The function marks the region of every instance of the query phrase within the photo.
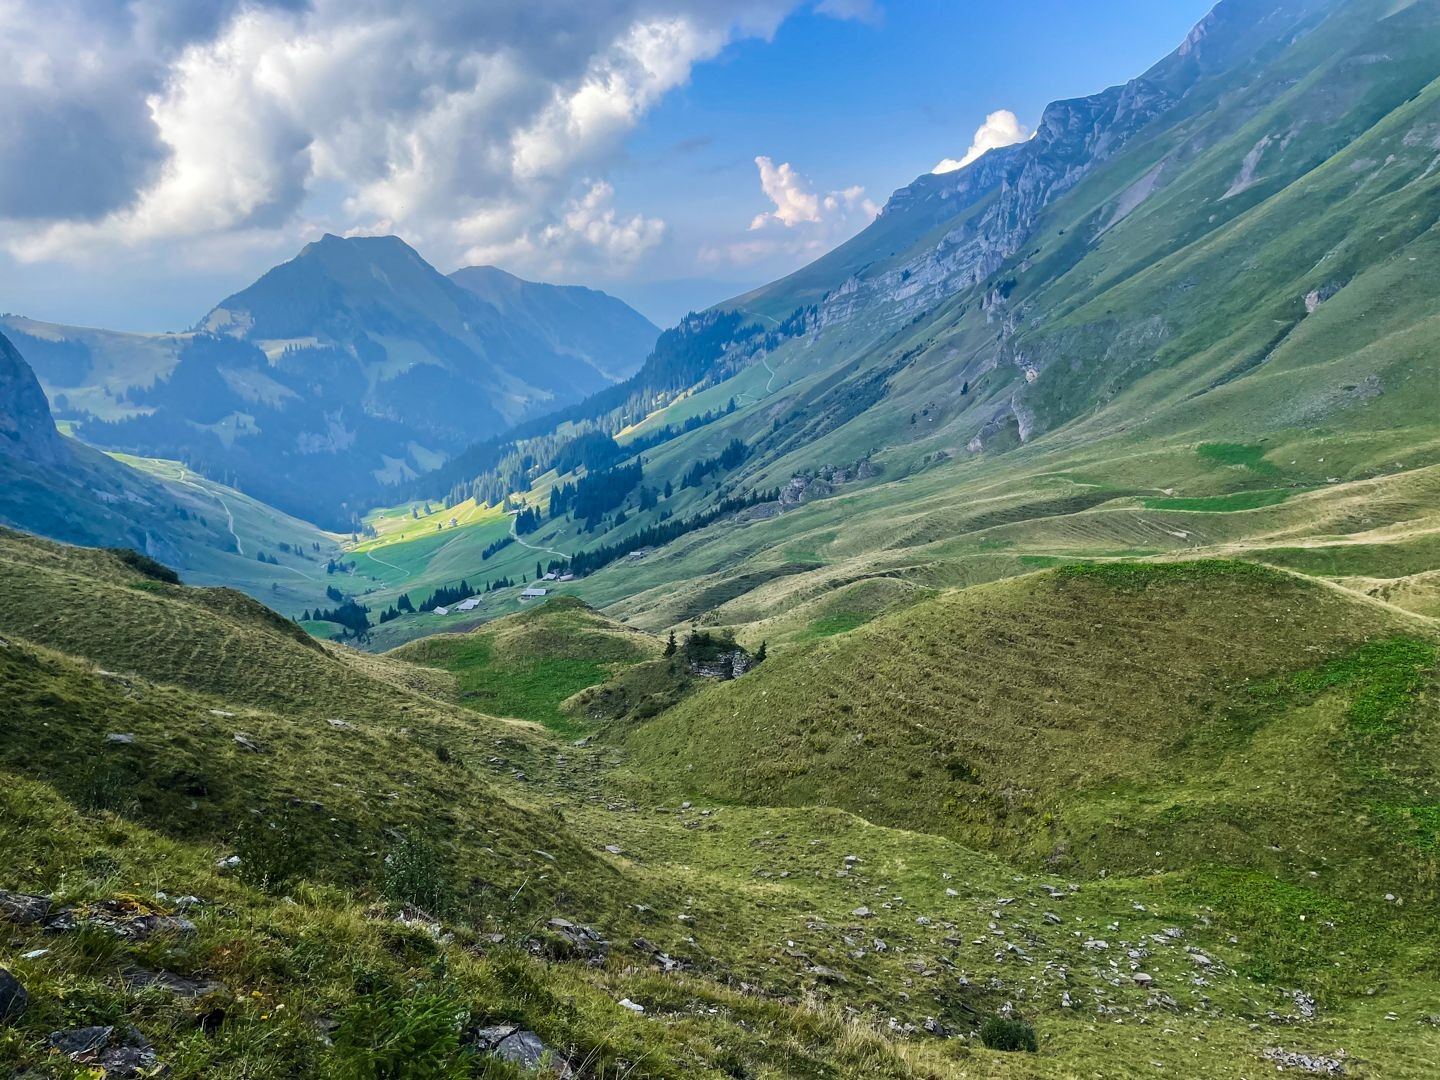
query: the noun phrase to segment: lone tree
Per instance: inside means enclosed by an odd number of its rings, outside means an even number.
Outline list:
[[[677,646],[676,637],[673,629],[669,635],[667,643],[664,649],[663,655],[668,658],[674,655],[677,650]]]

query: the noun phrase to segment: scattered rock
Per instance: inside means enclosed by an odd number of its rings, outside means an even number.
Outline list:
[[[22,984],[6,968],[0,968],[0,1024],[12,1023],[21,1019],[28,1006],[28,993]]]
[[[574,1071],[561,1055],[545,1044],[535,1032],[521,1029],[516,1025],[503,1024],[480,1029],[470,1034],[469,1041],[479,1053],[493,1056],[535,1071],[546,1070],[557,1076],[567,1078],[574,1076]]]
[[[1147,973],[1143,972],[1136,972],[1131,976],[1135,984],[1143,989],[1148,989],[1153,985],[1154,981],[1153,977]]]
[[[223,870],[233,870],[240,866],[242,861],[240,856],[236,855],[231,855],[217,860],[214,865],[216,869]]]
[[[34,925],[42,922],[50,912],[51,904],[50,897],[0,890],[0,919],[21,925]]]
[[[234,742],[241,748],[250,752],[257,753],[262,753],[261,748],[245,735],[240,733],[234,733],[233,738]]]
[[[865,906],[854,909],[851,913],[852,916],[858,918],[873,918],[875,914],[872,910]]]
[[[153,1048],[134,1028],[128,1028],[120,1036],[112,1026],[97,1026],[52,1032],[47,1041],[49,1046],[76,1063],[100,1068],[106,1080],[123,1080],[160,1075],[164,1067],[159,1065]]]
[[[128,941],[144,941],[158,933],[186,935],[196,932],[195,924],[183,917],[159,913],[132,899],[110,899],[76,908],[64,908],[47,918],[44,924],[46,931],[60,933],[73,931],[82,926],[91,926],[106,930]]]
[[[193,1000],[223,991],[225,987],[220,983],[204,979],[188,977],[165,971],[152,971],[140,968],[128,968],[121,977],[126,985],[134,991],[153,988],[163,990],[180,998]]]
[[[1342,1056],[1332,1057],[1307,1054],[1275,1048],[1270,1048],[1262,1052],[1262,1057],[1276,1064],[1278,1069],[1295,1069],[1310,1074],[1326,1076],[1340,1076],[1347,1075]]]
[[[633,1001],[627,997],[620,1000],[618,1004],[623,1008],[638,1014],[643,1014],[645,1011],[645,1007]]]
[[[130,745],[135,743],[136,737],[133,733],[111,733],[106,735],[105,740],[108,744]]]

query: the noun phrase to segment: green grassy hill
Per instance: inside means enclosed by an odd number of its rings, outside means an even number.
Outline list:
[[[1436,638],[1426,622],[1330,587],[1246,564],[1101,565],[922,598],[863,583],[836,594],[872,618],[851,630],[821,603],[760,669],[646,719],[598,716],[589,695],[641,683],[662,643],[567,600],[380,658],[320,644],[239,593],[168,585],[105,554],[7,535],[0,539],[0,776],[0,887],[39,893],[114,921],[175,912],[177,896],[203,899],[185,913],[196,925],[137,940],[0,923],[0,962],[31,990],[30,1012],[0,1033],[0,1067],[58,1066],[43,1044],[48,1031],[128,1017],[177,1076],[519,1076],[463,1048],[463,1033],[499,1021],[528,1025],[586,1076],[1057,1077],[1161,1068],[1194,1076],[1252,1076],[1272,1052],[1338,1053],[1354,1076],[1425,1076],[1440,1044],[1416,1007],[1433,985],[1431,745]],[[1038,1033],[1036,1055],[988,1050],[977,1032],[995,1013],[1018,1015]],[[136,968],[222,984],[195,1001],[137,983]],[[599,725],[600,741],[576,747],[555,712]],[[611,944],[601,952],[552,918],[593,927]]]
[[[951,593],[813,644],[791,646],[744,680],[710,689],[625,735],[626,747],[683,795],[772,804],[838,806],[880,823],[939,833],[1064,871],[1180,869],[1215,859],[1297,878],[1323,862],[1327,887],[1362,893],[1378,872],[1427,895],[1434,842],[1425,775],[1440,746],[1432,743],[1438,632],[1433,622],[1387,609],[1293,576],[1244,564],[1201,561],[1153,565],[1103,563],[1064,568]]]
[[[464,634],[437,634],[392,651],[389,657],[454,673],[461,704],[484,713],[535,721],[562,734],[579,734],[576,722],[563,706],[572,695],[605,682],[633,665],[658,657],[663,644],[649,635],[608,620],[577,599],[564,597],[545,601],[528,611],[496,621]]]

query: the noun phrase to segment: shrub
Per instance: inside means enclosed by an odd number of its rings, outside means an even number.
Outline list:
[[[436,850],[420,837],[406,836],[397,843],[386,856],[384,861],[383,884],[385,894],[396,901],[415,905],[433,914],[443,913],[448,905],[448,890],[445,883],[445,875]]]
[[[981,1041],[986,1048],[1001,1051],[1015,1051],[1038,1052],[1038,1047],[1036,1033],[1031,1025],[1023,1021],[994,1016],[985,1021],[980,1030]]]
[[[181,580],[176,572],[158,561],[133,549],[125,548],[113,548],[109,551],[120,561],[143,576],[165,583],[177,585],[181,584]]]
[[[415,993],[403,995],[388,991],[360,997],[345,1011],[334,1036],[330,1075],[347,1080],[459,1080],[471,1075],[469,1055],[462,1050],[460,1036],[469,1011],[444,993]]]

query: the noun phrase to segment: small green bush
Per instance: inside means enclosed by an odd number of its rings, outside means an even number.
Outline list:
[[[133,549],[125,548],[113,548],[109,551],[123,563],[143,576],[168,584],[179,585],[181,580],[176,572],[158,561]]]
[[[345,1080],[458,1080],[471,1075],[471,1055],[462,1048],[460,1036],[468,1017],[468,1009],[444,993],[415,993],[402,995],[389,991],[359,997],[343,1014],[335,1034],[329,1075]]]
[[[415,905],[433,914],[443,914],[448,907],[449,893],[444,870],[437,852],[427,841],[420,837],[405,836],[387,853],[384,861],[383,886],[385,894],[396,901]]]
[[[980,1030],[981,1041],[986,1048],[1001,1051],[1022,1051],[1034,1053],[1038,1051],[1038,1044],[1034,1027],[1023,1021],[994,1016],[985,1021]]]

